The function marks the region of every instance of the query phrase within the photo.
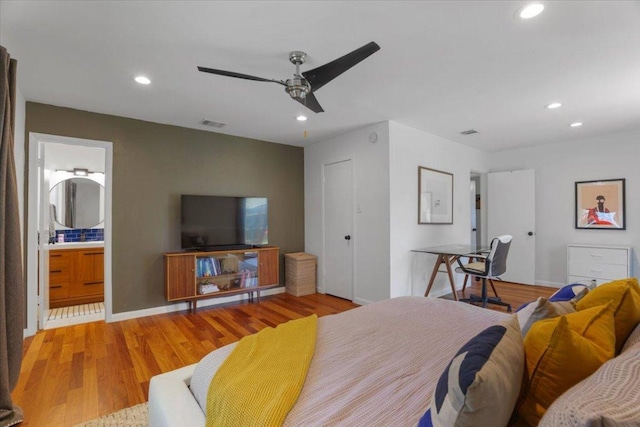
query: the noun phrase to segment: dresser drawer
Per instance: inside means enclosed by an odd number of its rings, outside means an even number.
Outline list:
[[[49,271],[52,272],[68,271],[71,268],[75,254],[68,252],[70,251],[57,251],[55,252],[51,251],[49,259]]]
[[[104,282],[84,282],[86,283],[79,282],[72,283],[71,296],[76,297],[94,295],[102,295],[104,292]]]
[[[628,277],[628,272],[627,265],[604,264],[584,261],[585,262],[570,262],[569,275],[600,279],[609,279],[613,280]]]
[[[627,250],[614,248],[588,247],[569,247],[569,262],[572,263],[579,261],[595,263],[624,265],[626,267],[628,263],[628,259],[629,255]]]
[[[54,285],[58,285],[66,283],[70,283],[72,281],[70,272],[67,271],[57,270],[52,271],[54,272],[50,272],[49,277],[49,284],[50,286]]]
[[[70,284],[67,282],[63,283],[53,284],[50,283],[49,290],[49,300],[52,301],[68,298],[69,294]]]

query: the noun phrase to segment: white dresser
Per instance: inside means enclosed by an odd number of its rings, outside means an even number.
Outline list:
[[[595,280],[598,285],[614,280],[632,276],[632,269],[631,258],[632,248],[627,246],[594,245],[588,244],[569,244],[567,250],[567,283],[581,282]]]

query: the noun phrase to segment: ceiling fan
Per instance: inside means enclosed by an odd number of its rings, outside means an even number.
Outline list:
[[[309,71],[300,73],[300,65],[304,63],[307,55],[305,52],[299,51],[290,52],[289,59],[296,67],[294,75],[291,79],[283,80],[268,79],[234,72],[215,69],[198,66],[198,71],[214,74],[250,80],[276,83],[285,86],[285,91],[294,99],[313,111],[319,113],[324,111],[315,97],[314,93],[327,83],[365,59],[380,49],[379,45],[374,42],[371,42],[333,61]]]

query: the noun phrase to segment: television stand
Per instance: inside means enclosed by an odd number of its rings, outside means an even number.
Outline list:
[[[260,302],[260,294],[262,290],[279,286],[279,248],[273,247],[251,248],[250,246],[244,249],[237,249],[206,251],[176,252],[164,254],[165,264],[165,296],[168,301],[185,301],[190,303],[190,309],[195,312],[198,300],[203,299],[249,293],[249,300],[253,301],[253,293],[257,292],[257,301]]]
[[[215,252],[220,251],[239,250],[243,250],[252,249],[253,247],[252,245],[244,244],[234,244],[232,245],[227,245],[211,246],[199,248],[187,249],[186,248],[185,252]]]

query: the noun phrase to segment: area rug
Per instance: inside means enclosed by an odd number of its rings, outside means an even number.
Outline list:
[[[148,408],[147,403],[142,403],[101,417],[87,422],[79,424],[73,427],[148,427]]]

